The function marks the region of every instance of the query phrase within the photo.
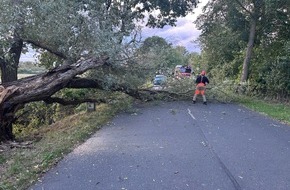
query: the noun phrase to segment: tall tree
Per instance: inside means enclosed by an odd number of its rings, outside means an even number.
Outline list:
[[[187,65],[189,56],[188,52],[187,52],[185,47],[181,46],[174,47],[164,39],[160,37],[156,36],[146,38],[142,45],[138,50],[135,55],[139,58],[137,62],[142,63],[142,65],[146,67],[142,69],[144,70],[142,71],[149,71],[146,76],[149,76],[151,80],[152,79],[154,74],[172,75],[174,69],[176,65]]]
[[[203,13],[196,22],[202,31],[200,38],[200,42],[204,52],[208,58],[210,67],[234,79],[239,78],[240,83],[250,79],[253,89],[249,90],[260,89],[263,94],[269,92],[273,93],[275,88],[275,94],[284,94],[287,98],[287,93],[289,94],[289,90],[285,92],[288,88],[284,81],[289,81],[288,67],[286,66],[289,61],[289,51],[287,51],[289,42],[290,20],[289,12],[290,2],[286,0],[249,0],[245,1],[237,0],[232,1],[226,0],[218,0],[214,1],[210,1],[205,8]],[[278,76],[280,80],[272,80]],[[229,76],[230,72],[233,76]]]
[[[199,42],[202,48],[203,54],[207,54],[208,63],[209,69],[218,68],[225,68],[225,74],[230,75],[237,74],[237,71],[233,72],[227,65],[234,60],[236,55],[240,53],[245,46],[248,36],[248,27],[249,23],[242,14],[238,11],[236,5],[235,7],[233,3],[226,0],[221,0],[217,1],[210,1],[204,9],[204,13],[200,16],[198,18],[195,23],[202,32],[199,38]]]
[[[243,9],[247,16],[248,13],[250,19],[249,23],[250,21],[249,37],[247,45],[246,54],[243,63],[242,75],[241,76],[240,82],[245,82],[248,78],[249,67],[250,61],[252,57],[253,49],[256,35],[257,23],[262,15],[262,10],[264,7],[264,1],[262,0],[252,0],[248,2],[244,2],[239,0],[235,0],[235,2]]]

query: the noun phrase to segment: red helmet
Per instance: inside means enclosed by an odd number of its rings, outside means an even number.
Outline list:
[[[203,71],[201,71],[201,75],[206,75],[206,73],[203,69]]]

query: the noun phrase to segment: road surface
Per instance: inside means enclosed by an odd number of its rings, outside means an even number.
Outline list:
[[[290,190],[290,126],[278,122],[234,104],[224,104],[212,103],[204,106],[199,102],[195,104],[188,102],[171,102],[151,105],[139,105],[134,112],[120,114],[84,143],[62,160],[56,167],[51,170],[37,183],[28,189],[35,190],[147,190],[268,190]]]

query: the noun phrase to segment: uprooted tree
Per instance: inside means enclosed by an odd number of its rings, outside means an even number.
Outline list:
[[[124,0],[104,0],[94,1],[90,0],[36,1],[30,0],[26,1],[20,0],[2,0],[0,8],[1,25],[0,28],[0,57],[1,77],[2,83],[0,87],[0,141],[13,140],[12,125],[15,120],[15,113],[19,110],[27,103],[36,101],[55,102],[60,100],[56,97],[52,97],[55,93],[64,88],[107,88],[122,91],[132,96],[136,97],[140,96],[137,88],[133,88],[119,84],[115,80],[115,83],[109,87],[104,86],[104,81],[81,78],[77,77],[81,74],[89,70],[98,70],[104,67],[117,66],[125,66],[129,63],[127,58],[132,55],[132,49],[136,41],[138,32],[136,26],[137,21],[146,20],[147,26],[156,27],[162,27],[165,25],[174,25],[177,17],[184,16],[195,8],[196,4],[196,0],[177,1],[137,0],[132,1]],[[60,65],[49,70],[48,72],[23,79],[17,80],[17,70],[21,53],[27,51],[28,45],[44,53],[48,53],[57,57],[58,63],[54,62],[53,65]]]

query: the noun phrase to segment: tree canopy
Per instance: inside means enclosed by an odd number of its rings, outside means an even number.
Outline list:
[[[228,79],[239,80],[241,84],[245,83],[251,85],[249,91],[259,94],[268,95],[272,97],[283,98],[289,97],[290,89],[289,83],[290,75],[289,39],[290,24],[289,1],[285,0],[254,0],[246,1],[236,0],[232,1],[226,0],[218,0],[214,1],[210,1],[204,9],[204,13],[200,16],[196,22],[198,26],[202,31],[199,41],[203,49],[203,53],[207,55],[210,69],[215,70],[219,73],[224,75],[221,79]]]

